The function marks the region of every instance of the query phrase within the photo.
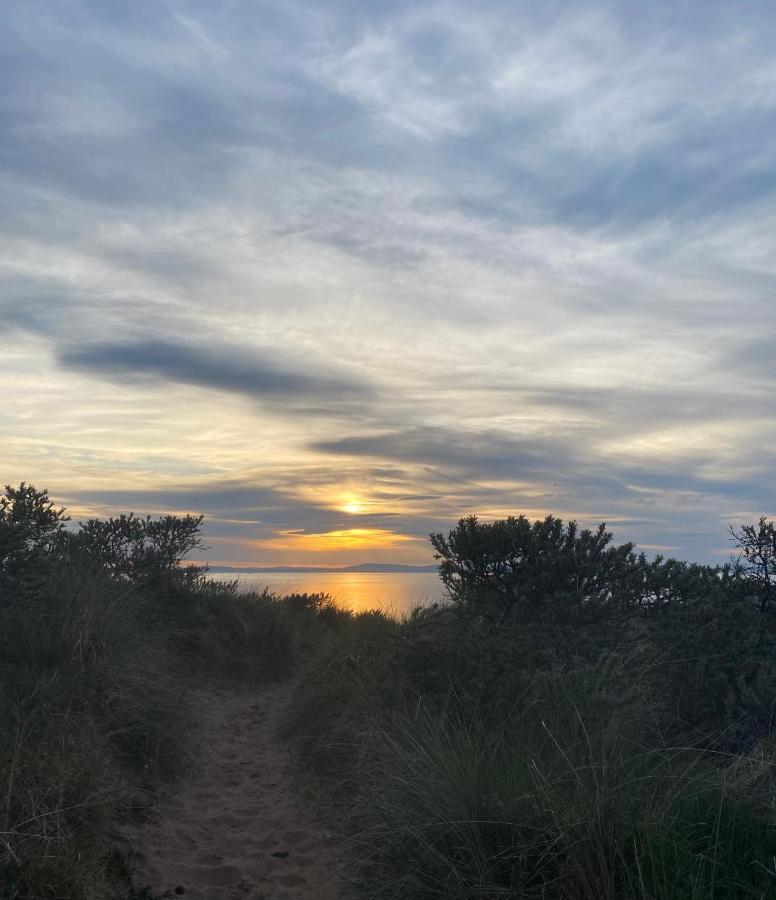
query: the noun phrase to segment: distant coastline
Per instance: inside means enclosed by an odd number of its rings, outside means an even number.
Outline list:
[[[383,563],[364,563],[343,567],[321,566],[297,566],[247,567],[215,565],[209,567],[209,571],[215,574],[271,574],[275,573],[308,574],[365,573],[375,574],[388,573],[436,573],[439,567],[435,564],[423,565],[418,565]]]

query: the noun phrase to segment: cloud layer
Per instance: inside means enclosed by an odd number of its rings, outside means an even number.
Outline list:
[[[60,367],[122,382],[138,379],[142,383],[150,381],[169,385],[184,384],[216,391],[240,394],[253,399],[293,403],[299,401],[323,401],[333,405],[349,397],[367,396],[366,385],[330,375],[320,370],[315,374],[289,368],[272,359],[278,352],[258,347],[252,349],[223,345],[214,348],[193,346],[177,342],[150,338],[132,343],[101,343],[63,349],[56,356]]]
[[[203,509],[219,559],[255,562],[386,559],[429,562],[424,536],[466,514],[551,513],[614,524],[618,537],[702,559],[726,554],[726,522],[776,512],[773,472],[776,249],[773,154],[776,148],[775,13],[769,4],[483,3],[234,2],[225,9],[200,0],[55,6],[36,0],[9,4],[0,38],[0,308],[4,337],[0,354],[2,479],[43,483],[85,514],[123,509]],[[356,530],[382,536],[371,550]]]

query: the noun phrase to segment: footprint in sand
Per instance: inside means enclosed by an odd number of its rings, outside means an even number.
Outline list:
[[[210,695],[203,698],[207,732],[202,746],[210,748],[197,774],[178,793],[160,806],[158,821],[144,824],[133,836],[142,861],[134,879],[137,887],[149,886],[155,894],[181,895],[192,900],[340,900],[341,888],[333,855],[322,828],[305,814],[288,781],[289,753],[277,736],[280,717],[289,702],[293,686],[289,683],[264,690],[260,695]]]

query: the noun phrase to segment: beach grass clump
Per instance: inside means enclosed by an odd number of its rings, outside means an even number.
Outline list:
[[[169,650],[189,673],[205,674],[211,679],[233,681],[248,684],[281,677],[289,673],[295,660],[296,642],[292,618],[278,598],[268,592],[240,592],[236,583],[222,583],[200,577],[194,585],[184,584],[173,587],[155,608]]]
[[[49,501],[46,493],[24,485],[7,489],[0,508],[0,899],[10,900],[104,900],[128,896],[128,871],[116,848],[116,826],[148,808],[160,784],[180,777],[188,765],[196,723],[194,700],[197,689],[226,684],[249,686],[287,673],[296,653],[289,610],[268,593],[240,596],[234,587],[207,581],[203,572],[186,570],[160,537],[180,532],[190,544],[192,527],[179,528],[174,521],[119,519],[104,529],[92,524],[90,550],[63,527],[68,518]],[[112,566],[105,565],[99,539],[109,543]],[[170,568],[160,568],[160,560],[174,558]],[[122,535],[138,541],[134,552]],[[149,565],[148,578],[142,578],[143,561]]]
[[[774,881],[767,871],[776,848],[776,835],[751,804],[725,790],[724,779],[714,767],[693,755],[607,744],[610,754],[602,756],[553,734],[553,722],[522,717],[496,733],[423,711],[412,718],[394,719],[391,729],[374,730],[368,763],[375,779],[371,796],[362,806],[362,826],[356,837],[360,857],[373,861],[364,874],[364,895],[384,898],[399,887],[403,897],[492,897],[625,898],[730,898],[767,895]]]
[[[330,792],[326,803],[352,859],[360,861],[355,876],[362,897],[445,898],[535,897],[591,900],[770,897],[775,886],[776,831],[772,824],[774,774],[770,756],[743,757],[686,747],[645,743],[646,698],[634,690],[625,704],[613,691],[612,672],[622,670],[618,663],[527,678],[520,693],[512,697],[512,711],[497,719],[464,684],[445,679],[431,695],[397,665],[391,670],[374,651],[353,655],[360,643],[350,635],[315,664],[321,676],[302,687],[289,725],[306,769],[325,777]],[[386,622],[385,661],[392,655],[396,626]]]
[[[196,715],[193,695],[198,687],[229,684],[247,686],[284,675],[294,661],[290,612],[267,593],[242,597],[218,584],[205,582],[182,586],[162,596],[146,586],[119,581],[94,568],[64,564],[48,568],[46,581],[38,582],[35,593],[0,603],[0,881],[9,899],[124,897],[126,885],[110,883],[111,828],[150,804],[159,783],[180,777],[188,763]]]
[[[106,826],[123,810],[130,809],[155,782],[179,770],[186,755],[184,736],[188,721],[184,682],[168,663],[164,645],[147,626],[153,599],[137,589],[121,585],[99,573],[63,566],[49,566],[34,595],[6,593],[0,606],[0,772],[0,861],[10,898],[110,896],[110,886],[105,882]]]
[[[293,663],[297,643],[292,639],[291,615],[279,600],[265,594],[242,597],[207,582],[162,597],[142,587],[119,582],[99,572],[66,567],[51,570],[45,588],[23,602],[0,605],[0,879],[2,899],[125,897],[126,884],[111,884],[112,831],[116,823],[136,815],[152,802],[159,784],[178,778],[186,771],[196,723],[196,690],[213,686],[249,688],[286,674]]]

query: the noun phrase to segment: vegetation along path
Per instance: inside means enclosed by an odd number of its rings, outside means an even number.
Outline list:
[[[279,722],[290,701],[293,684],[288,682],[249,693],[212,693],[204,696],[205,708],[202,761],[193,775],[175,794],[162,801],[155,821],[147,822],[136,836],[140,857],[134,880],[137,888],[149,887],[154,896],[182,895],[193,900],[280,900],[284,898],[310,898],[336,900],[341,896],[335,862],[324,828],[306,813],[290,782],[288,750],[278,736]]]

